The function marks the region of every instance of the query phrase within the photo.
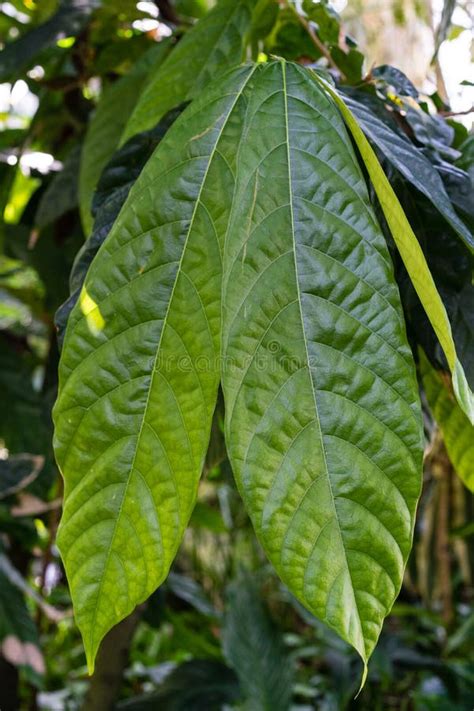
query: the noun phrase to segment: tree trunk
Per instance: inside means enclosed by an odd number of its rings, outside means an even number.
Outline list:
[[[81,711],[112,711],[120,691],[124,670],[127,665],[130,645],[136,628],[140,618],[141,610],[137,608],[132,614],[116,626],[107,634],[102,643],[97,656],[95,670]],[[1,703],[0,708],[4,711]]]

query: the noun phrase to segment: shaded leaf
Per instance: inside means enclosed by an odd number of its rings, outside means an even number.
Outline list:
[[[398,250],[415,289],[441,345],[453,378],[453,387],[457,400],[471,422],[474,422],[474,397],[467,381],[463,367],[458,357],[450,323],[443,303],[438,292],[418,241],[382,168],[354,116],[336,91],[317,75],[313,74],[318,83],[323,85],[336,102],[355,141],[368,172]]]
[[[436,169],[423,153],[400,132],[386,122],[382,121],[371,109],[349,96],[344,95],[344,101],[356,118],[361,128],[373,144],[380,150],[383,155],[403,176],[407,180],[430,200],[470,249],[474,251],[474,237],[457,215]]]
[[[93,225],[91,210],[93,194],[103,169],[120,143],[121,137],[126,124],[149,76],[153,76],[171,48],[170,40],[164,40],[147,51],[143,57],[135,64],[131,71],[106,89],[99,103],[95,114],[89,125],[83,145],[80,170],[79,191],[81,218],[86,235],[89,236]]]
[[[376,79],[381,80],[393,88],[398,95],[407,96],[417,99],[418,97],[418,92],[413,84],[402,71],[395,67],[388,65],[381,65],[371,69],[371,75]]]
[[[271,618],[262,600],[255,582],[248,573],[227,588],[227,604],[223,634],[223,645],[225,657],[237,674],[246,701],[245,708],[254,711],[287,711],[290,707],[292,695],[292,685],[294,672],[292,663],[284,646],[281,633]]]
[[[26,454],[12,455],[6,459],[0,459],[0,500],[20,491],[34,481],[40,472],[44,462],[44,457]]]
[[[188,32],[151,79],[139,100],[125,128],[122,141],[139,132],[149,129],[171,109],[197,95],[210,80],[230,67],[240,64],[244,57],[245,39],[251,24],[252,15],[251,11],[257,0],[220,0],[215,7]]]
[[[16,40],[10,43],[2,50],[0,58],[0,81],[5,81],[16,75],[31,63],[39,52],[55,43],[59,40],[66,37],[75,36],[81,31],[91,13],[99,5],[98,0],[64,0],[58,10],[52,17],[42,24],[32,29]]]
[[[62,347],[68,318],[77,301],[90,264],[109,233],[133,185],[139,176],[144,166],[169,128],[183,110],[179,107],[166,115],[153,130],[136,135],[114,154],[101,175],[93,201],[92,213],[95,218],[93,233],[83,245],[76,256],[70,276],[70,287],[71,295],[55,314],[55,321],[58,337],[58,344]]]

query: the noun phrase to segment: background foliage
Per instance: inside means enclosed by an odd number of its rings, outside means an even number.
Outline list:
[[[373,658],[366,688],[355,700],[361,665],[355,653],[299,606],[277,579],[259,548],[237,492],[222,443],[222,420],[218,411],[196,509],[171,576],[142,609],[111,632],[104,645],[93,681],[88,682],[81,640],[72,619],[68,589],[54,542],[59,517],[62,485],[51,452],[51,408],[55,398],[58,351],[56,320],[60,335],[94,253],[105,238],[129,190],[168,125],[213,75],[247,56],[274,55],[329,68],[372,143],[416,233],[452,320],[457,348],[472,387],[474,379],[472,256],[474,139],[450,111],[442,91],[422,96],[402,72],[386,65],[371,68],[329,4],[304,2],[302,16],[287,2],[221,3],[219,16],[207,14],[207,0],[143,3],[126,0],[14,0],[0,5],[0,81],[10,104],[0,118],[0,209],[4,218],[0,228],[0,445],[0,709],[91,709],[122,708],[217,709],[225,705],[252,709],[471,709],[474,700],[472,582],[472,533],[474,458],[472,428],[454,402],[444,357],[387,232],[423,390],[426,438],[425,478],[413,550],[402,589]],[[447,2],[438,36],[440,40],[451,32]],[[203,24],[190,31],[197,19],[204,16]]]

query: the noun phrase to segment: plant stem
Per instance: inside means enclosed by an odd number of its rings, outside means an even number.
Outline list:
[[[330,65],[334,69],[338,71],[342,80],[346,79],[345,75],[335,62],[326,46],[324,44],[320,39],[308,19],[298,13],[296,9],[289,0],[284,0],[283,4],[294,13],[300,23],[305,29],[314,45],[327,60]]]

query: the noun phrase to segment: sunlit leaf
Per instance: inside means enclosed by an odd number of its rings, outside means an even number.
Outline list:
[[[241,95],[254,70],[246,66],[215,86],[190,106],[166,135],[135,184],[115,224],[88,272],[81,296],[69,319],[60,367],[60,391],[54,412],[56,457],[65,479],[65,501],[58,541],[71,588],[77,622],[83,635],[90,670],[103,635],[150,595],[165,578],[193,509],[209,438],[219,379],[219,350],[221,255],[233,190],[234,134],[244,107]]]
[[[422,432],[416,378],[387,246],[370,204],[364,179],[338,110],[303,67],[276,62],[261,65],[245,95],[248,105],[236,167],[236,186],[224,257],[223,312],[223,390],[225,398],[227,446],[237,482],[263,547],[284,582],[303,604],[357,649],[365,663],[371,655],[384,620],[398,594],[412,538],[415,510],[421,483]]]

